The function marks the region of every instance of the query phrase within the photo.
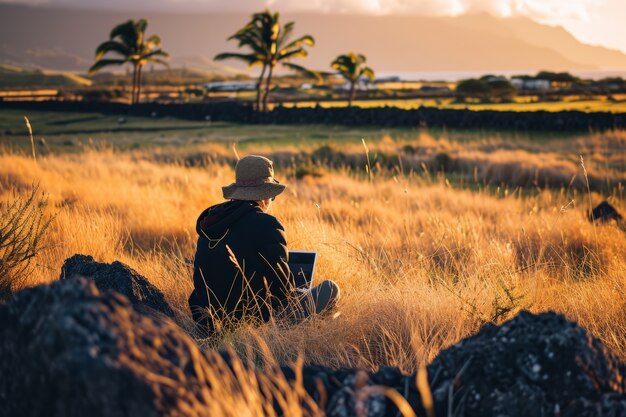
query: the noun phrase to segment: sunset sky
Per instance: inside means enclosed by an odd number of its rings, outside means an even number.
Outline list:
[[[157,11],[162,10],[183,12],[198,11],[256,11],[267,6],[282,12],[295,11],[319,11],[329,13],[407,14],[436,15],[436,16],[457,15],[470,12],[487,12],[500,16],[527,16],[542,23],[563,26],[580,40],[586,43],[619,49],[626,52],[626,11],[623,0],[306,0],[236,0],[232,1],[216,0],[108,0],[104,3],[100,0],[21,0],[17,2],[44,5],[61,5],[74,8],[104,8],[118,10],[142,10]],[[14,1],[0,0],[0,2],[16,2]]]

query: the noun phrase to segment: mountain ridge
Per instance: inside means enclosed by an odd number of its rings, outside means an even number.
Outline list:
[[[327,70],[331,61],[338,55],[352,50],[366,55],[370,66],[380,72],[433,71],[508,71],[626,69],[626,54],[611,49],[583,44],[563,28],[543,25],[526,18],[499,18],[486,14],[465,15],[457,17],[387,16],[302,13],[283,13],[283,21],[296,21],[294,35],[311,34],[316,38],[316,48],[311,48],[309,58],[300,62],[311,68]],[[157,33],[162,37],[165,50],[171,52],[173,61],[182,66],[215,65],[209,61],[216,53],[237,50],[235,42],[227,42],[227,38],[249,20],[249,13],[135,13],[66,9],[54,7],[0,4],[0,63],[63,70],[85,71],[93,58],[95,47],[107,38],[111,28],[122,21],[146,17],[149,21],[148,34]],[[233,60],[224,63],[240,69],[246,68]]]

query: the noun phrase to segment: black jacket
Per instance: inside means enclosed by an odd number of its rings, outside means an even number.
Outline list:
[[[207,308],[220,319],[227,317],[237,319],[250,315],[267,321],[270,317],[270,307],[278,309],[286,298],[292,296],[294,286],[287,262],[288,256],[284,228],[276,218],[263,212],[256,202],[234,200],[213,206],[205,210],[198,219],[196,229],[199,235],[194,264],[194,290],[189,299],[189,303],[194,320],[210,333],[214,331],[214,322],[207,314]],[[232,259],[230,252],[235,256],[236,264]]]

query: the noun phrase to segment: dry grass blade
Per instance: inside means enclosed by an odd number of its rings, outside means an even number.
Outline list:
[[[432,394],[428,380],[428,375],[426,367],[422,366],[419,369],[416,375],[416,385],[420,394],[421,399],[423,407],[426,411],[427,417],[435,417],[434,402]]]
[[[34,139],[33,134],[32,127],[29,120],[25,115],[24,117],[25,123],[28,130],[30,139],[32,152],[33,160],[36,164],[36,156]]]
[[[373,175],[371,163],[369,155],[369,149],[364,138],[362,138],[362,144],[365,151],[366,159],[366,171],[368,175],[370,182],[374,181],[373,180]]]
[[[399,393],[395,389],[379,385],[372,385],[370,386],[366,386],[357,390],[356,395],[356,412],[357,417],[367,417],[368,413],[367,408],[368,399],[373,396],[378,396],[376,395],[384,396],[394,403],[403,417],[418,417],[406,399]]]

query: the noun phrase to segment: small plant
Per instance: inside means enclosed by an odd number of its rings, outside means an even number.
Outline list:
[[[497,277],[497,286],[490,304],[490,309],[486,310],[484,306],[479,306],[476,302],[465,297],[461,293],[461,291],[451,287],[444,283],[445,288],[459,298],[462,304],[462,308],[469,316],[474,323],[479,327],[489,323],[499,325],[513,317],[517,313],[522,310],[527,310],[532,308],[533,304],[527,301],[527,295],[519,290],[516,286],[507,284],[502,278]]]
[[[529,309],[532,305],[523,302],[527,295],[519,292],[514,286],[508,286],[500,277],[498,280],[498,285],[501,292],[497,292],[492,302],[492,311],[489,313],[490,319],[489,321],[496,324],[500,324],[509,319],[516,313],[521,310]]]
[[[46,216],[44,210],[47,203],[47,198],[40,195],[38,187],[34,186],[28,195],[15,197],[14,201],[9,201],[5,203],[0,203],[0,301],[8,299],[16,289],[20,289],[31,270],[31,262],[41,248],[42,237],[53,219]]]

